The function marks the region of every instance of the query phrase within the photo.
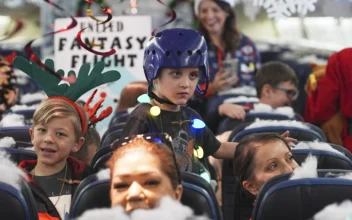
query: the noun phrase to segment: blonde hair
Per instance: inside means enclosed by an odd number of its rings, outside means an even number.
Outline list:
[[[47,124],[49,120],[56,117],[63,118],[69,118],[72,122],[74,130],[75,135],[77,140],[81,137],[83,137],[82,132],[81,120],[78,113],[77,111],[71,104],[64,100],[55,98],[53,99],[47,99],[45,100],[39,105],[34,113],[33,120],[33,126],[35,126],[39,124]],[[85,113],[85,118],[83,119],[82,120],[88,120],[87,116]]]

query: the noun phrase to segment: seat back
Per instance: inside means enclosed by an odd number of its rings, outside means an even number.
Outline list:
[[[253,96],[235,95],[231,95],[229,96],[223,96],[222,99],[222,103],[229,103],[233,104],[242,105],[254,104],[259,102],[259,99],[257,97]]]
[[[106,168],[106,165],[105,165],[108,160],[109,160],[112,155],[112,151],[111,151],[107,153],[102,155],[102,156],[97,159],[93,166],[93,168],[92,166],[94,172],[99,172],[101,170]]]
[[[182,172],[181,174],[183,189],[183,194],[181,199],[181,203],[189,207],[191,207],[196,215],[204,215],[214,220],[218,220],[222,219],[222,215],[216,196],[214,191],[208,182],[198,175],[188,172]]]
[[[123,129],[126,123],[120,123],[115,125],[114,125],[108,128],[104,134],[103,135],[101,139],[101,143],[103,143],[105,140],[107,136],[108,135],[112,132],[118,130]]]
[[[294,138],[300,141],[314,141],[316,140],[324,142],[327,140],[321,129],[312,124],[300,122],[292,121],[282,121],[282,125],[277,121],[264,121],[264,125],[259,125],[262,122],[257,122],[257,121],[247,126],[251,126],[255,123],[259,126],[253,128],[241,126],[242,130],[236,129],[236,134],[233,135],[231,141],[236,142],[240,141],[243,137],[249,134],[258,133],[272,132],[276,133],[281,134],[287,131],[290,131],[290,137]],[[294,125],[299,123],[299,126]],[[292,122],[292,125],[289,124]]]
[[[100,148],[96,153],[93,158],[91,164],[92,169],[93,167],[94,172],[97,172],[102,169],[106,168],[105,165],[108,160],[111,156],[113,151],[111,147],[107,146]]]
[[[102,142],[101,147],[111,146],[109,145],[114,142],[117,139],[119,139],[122,132],[122,129],[119,129],[112,131],[104,137],[104,141]]]
[[[115,114],[111,120],[109,126],[113,126],[121,123],[126,123],[130,114],[130,112],[126,110],[122,110],[124,111],[116,112]]]
[[[297,163],[300,164],[305,161],[309,154],[310,155],[317,157],[318,163],[318,169],[339,169],[352,170],[352,161],[347,157],[345,155],[333,152],[321,150],[307,149],[293,149],[292,152],[294,158]]]
[[[0,127],[0,139],[6,137],[11,137],[16,141],[28,142],[29,144],[31,141],[29,130],[30,126],[19,126],[17,127]]]
[[[330,146],[336,150],[340,151],[342,153],[352,161],[352,153],[346,148],[335,144],[329,143],[328,143]]]
[[[34,116],[35,109],[25,109],[27,110],[23,110],[13,111],[14,114],[23,115],[25,122],[26,125],[32,125],[33,123],[33,114]]]
[[[282,114],[273,113],[265,112],[247,112],[246,114],[246,118],[248,117],[249,120],[247,121],[255,121],[256,119],[269,120],[292,120],[291,118],[286,115]]]
[[[332,203],[340,203],[345,200],[352,198],[352,180],[348,179],[326,177],[319,175],[319,178],[307,178],[303,179],[289,180],[289,175],[282,175],[274,178],[268,181],[262,188],[257,198],[257,202],[253,212],[253,220],[262,220],[266,219],[277,220],[288,219],[286,220],[308,219],[312,217],[326,206]]]
[[[34,199],[27,184],[24,181],[22,184],[21,191],[10,185],[2,182],[0,182],[0,213],[1,219],[6,220],[14,220],[12,219],[21,220],[38,220],[38,214],[34,200]]]
[[[181,173],[182,183],[184,189],[183,194],[181,199],[181,203],[192,208],[196,215],[205,215],[214,220],[222,220],[221,212],[213,190],[209,184],[200,176],[190,173]],[[73,198],[70,213],[70,218],[75,218],[83,214],[87,210],[97,208],[110,207],[111,203],[109,195],[110,185],[110,181],[107,179],[98,179],[97,175],[95,174],[88,177],[81,182],[78,187]]]
[[[95,174],[89,176],[82,181],[77,188],[73,197],[72,202],[70,213],[69,212],[70,219],[76,218],[82,215],[85,211],[96,208],[106,208],[111,206],[110,193],[109,195],[110,187],[110,179],[103,179],[99,180],[97,175]]]
[[[4,147],[0,147],[0,151],[4,151],[9,155],[11,160],[18,164],[23,161],[26,160],[36,160],[37,158],[37,156],[35,152],[30,150],[21,149],[17,148]]]
[[[291,119],[287,116],[282,114],[266,113],[267,112],[263,113],[257,112],[253,113],[247,112],[246,115],[246,117],[244,121],[237,119],[226,117],[219,123],[218,132],[218,133],[222,133],[226,131],[233,130],[237,127],[243,124],[254,122],[256,119],[269,120],[289,120]]]

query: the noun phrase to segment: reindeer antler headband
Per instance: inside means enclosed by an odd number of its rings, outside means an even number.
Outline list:
[[[103,61],[97,62],[90,72],[90,63],[83,64],[80,68],[78,75],[72,70],[68,72],[68,76],[74,74],[78,80],[73,84],[59,84],[62,80],[43,69],[35,63],[30,62],[22,57],[17,56],[14,61],[14,66],[24,72],[36,81],[41,87],[50,99],[60,99],[68,102],[75,108],[79,115],[81,121],[82,131],[82,135],[88,130],[88,123],[85,119],[83,110],[75,102],[78,98],[90,90],[103,84],[119,80],[121,76],[118,71],[112,70],[102,73],[105,65]],[[95,115],[104,100],[100,100],[92,109],[89,108],[89,104],[92,100],[96,91],[95,91],[86,104],[85,109],[87,112],[90,120],[90,124],[96,123],[109,115],[112,111],[111,107],[102,112],[98,119]],[[55,69],[53,60],[47,59],[44,64],[53,71]],[[65,72],[60,69],[56,73],[62,76],[65,76]]]
[[[109,105],[106,109],[102,111],[98,117],[97,118],[96,114],[99,109],[99,108],[103,107],[102,104],[104,102],[105,98],[101,98],[91,109],[90,106],[89,106],[95,95],[97,91],[97,89],[96,89],[87,101],[85,105],[84,106],[84,110],[88,113],[89,125],[95,124],[96,123],[100,121],[109,116],[112,112],[112,107],[110,106]]]

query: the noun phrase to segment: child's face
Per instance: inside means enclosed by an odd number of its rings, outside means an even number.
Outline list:
[[[272,90],[270,94],[271,96],[272,103],[272,107],[276,108],[280,107],[289,106],[298,98],[293,95],[298,93],[297,88],[293,83],[289,82],[281,82],[276,88],[272,88]]]
[[[81,137],[77,142],[77,138],[75,134],[72,120],[68,117],[62,118],[55,117],[50,119],[46,125],[39,124],[30,129],[30,133],[32,142],[36,153],[38,158],[38,164],[41,163],[47,166],[54,166],[61,163],[65,163],[67,158],[71,152],[77,152],[81,147],[85,139]]]
[[[187,102],[193,95],[199,80],[200,72],[198,67],[191,67],[189,68],[163,68],[160,73],[160,77],[154,80],[154,86],[156,94],[157,95],[162,98],[166,98],[172,102],[177,105],[183,105],[187,103]]]

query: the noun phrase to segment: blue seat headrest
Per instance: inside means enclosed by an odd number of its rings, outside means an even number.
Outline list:
[[[335,202],[341,202],[352,197],[352,180],[348,179],[325,177],[327,171],[321,171],[318,178],[308,178],[292,180],[289,180],[290,174],[281,175],[273,178],[264,184],[258,195],[256,205],[253,212],[253,219],[258,220],[268,219],[275,220],[280,220],[285,219],[290,220],[305,219],[309,219],[326,206]],[[348,173],[352,171],[343,171],[342,172]],[[337,171],[331,170],[327,172],[335,172]]]

